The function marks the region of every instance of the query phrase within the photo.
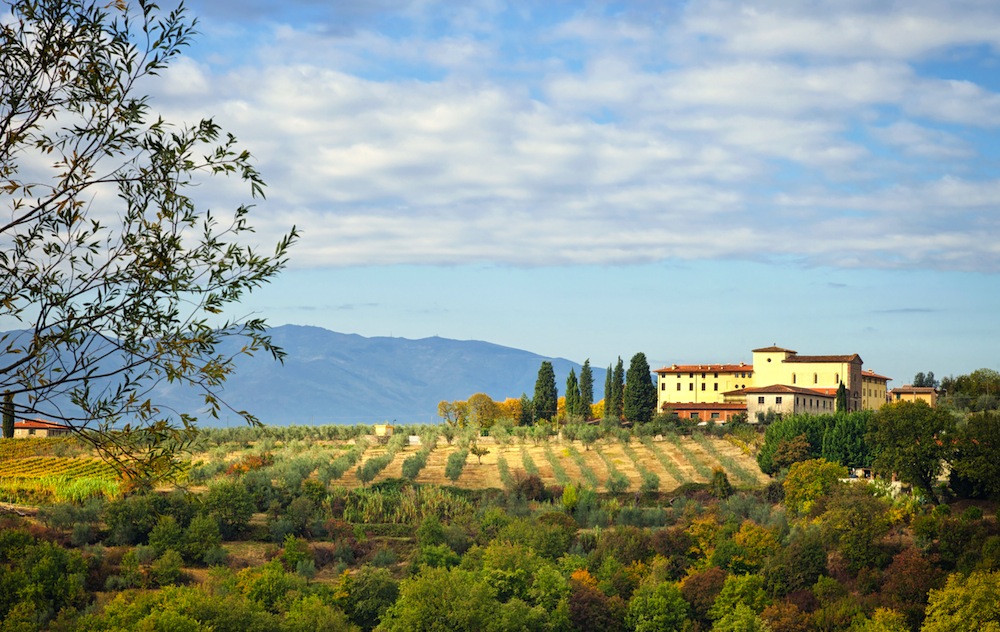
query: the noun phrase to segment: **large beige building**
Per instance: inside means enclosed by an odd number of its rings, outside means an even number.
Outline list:
[[[843,384],[847,394],[848,410],[876,409],[887,401],[887,384],[890,378],[862,369],[863,362],[859,354],[839,355],[799,355],[796,351],[776,346],[753,349],[753,363],[688,365],[673,365],[656,370],[659,409],[682,409],[684,404],[730,404],[746,401],[748,416],[753,420],[755,412],[766,412],[769,408],[777,412],[832,412],[838,389]],[[780,389],[764,392],[750,391],[784,386],[793,390],[777,393]]]
[[[807,388],[823,392],[832,389],[835,394],[842,382],[847,390],[848,410],[860,410],[862,406],[861,390],[862,386],[862,360],[858,354],[801,356],[795,351],[774,346],[753,350],[753,363],[755,376],[754,385],[761,386],[780,384]]]
[[[743,363],[736,364],[674,365],[656,370],[658,377],[657,382],[659,405],[662,409],[663,403],[722,403],[726,392],[745,388],[753,385],[753,372],[752,367]]]

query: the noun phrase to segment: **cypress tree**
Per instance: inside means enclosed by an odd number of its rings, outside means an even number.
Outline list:
[[[567,378],[565,401],[565,413],[568,419],[577,416],[579,413],[580,394],[578,381],[575,372],[572,368]]]
[[[518,421],[518,425],[529,426],[533,425],[534,420],[533,405],[532,400],[528,397],[526,393],[522,393],[520,400],[521,409]]]
[[[550,361],[542,361],[536,381],[533,403],[535,420],[551,420],[556,417],[558,406],[558,393],[555,381],[554,371]]]
[[[836,412],[848,412],[848,401],[846,388],[844,383],[840,381],[836,395]]]
[[[611,408],[612,412],[611,417],[618,420],[622,420],[624,413],[624,393],[625,373],[622,359],[620,355],[614,369],[612,384]]]
[[[649,365],[644,353],[639,352],[632,357],[626,378],[623,401],[623,411],[625,419],[637,423],[648,423],[656,409],[657,396],[656,389],[652,381]]]
[[[604,394],[604,418],[612,418],[613,380],[613,366],[609,365],[607,369],[606,376]]]
[[[12,438],[14,433],[14,425],[15,421],[13,403],[13,395],[7,391],[4,395],[2,409],[2,434],[4,438]]]
[[[585,419],[589,419],[591,415],[591,407],[593,403],[593,376],[588,357],[581,370],[579,381],[580,398],[579,405],[579,414]]]

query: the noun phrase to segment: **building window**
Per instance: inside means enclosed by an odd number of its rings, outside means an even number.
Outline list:
[[[31,435],[35,435],[36,433],[36,429],[32,428],[30,429],[28,429],[28,434]]]
[[[701,390],[704,391],[706,390],[706,383],[702,382],[701,385]]]
[[[699,413],[697,412],[691,412],[689,418],[693,420],[695,420],[699,419]]]
[[[758,404],[761,405],[765,404],[765,397],[763,396],[759,396],[758,399]]]
[[[711,415],[711,419],[719,419],[720,417],[720,413],[716,412],[712,412]]]
[[[835,374],[835,383],[838,384],[840,383],[839,376],[839,374]]]
[[[694,389],[694,385],[693,383],[689,383],[689,391],[693,391]]]
[[[776,406],[782,404],[782,398],[781,396],[777,396],[775,399]]]
[[[701,373],[701,377],[703,380],[706,376],[706,373],[702,372],[704,373]]]
[[[818,374],[816,373],[814,373],[814,384],[818,384]]]
[[[666,387],[665,383],[661,383],[661,391],[665,391],[666,389]]]
[[[796,374],[794,373],[792,373],[792,384],[796,384],[797,383]]]
[[[718,391],[718,382],[714,383],[714,391]]]
[[[681,390],[681,385],[682,384],[678,383],[676,385],[676,390],[679,391]]]
[[[718,378],[718,374],[716,371],[713,375],[714,378]]]
[[[694,378],[694,373],[692,372],[693,373],[689,373],[689,378]]]

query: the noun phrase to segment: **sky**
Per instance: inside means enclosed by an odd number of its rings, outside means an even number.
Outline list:
[[[155,109],[177,122],[211,116],[253,153],[269,188],[252,215],[262,244],[271,244],[294,224],[302,233],[281,276],[236,309],[266,317],[272,325],[302,324],[369,336],[473,338],[602,367],[641,350],[652,365],[751,361],[751,349],[776,344],[810,355],[859,353],[866,367],[905,385],[919,371],[945,376],[1000,366],[1000,4],[993,0],[884,2],[876,0],[627,2],[362,0],[192,0],[186,4],[200,34],[166,72],[146,86]]]

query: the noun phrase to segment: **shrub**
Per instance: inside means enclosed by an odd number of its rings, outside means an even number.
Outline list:
[[[721,468],[715,468],[712,475],[712,479],[710,483],[710,494],[717,499],[724,499],[729,497],[733,492],[733,488],[725,471]]]
[[[447,460],[445,470],[445,476],[453,482],[457,482],[463,471],[468,454],[468,450],[459,450],[450,454]]]
[[[180,553],[172,549],[168,549],[152,564],[151,569],[152,577],[159,586],[164,586],[177,584],[181,579],[182,575],[181,571],[182,559]]]
[[[199,514],[193,518],[185,533],[180,551],[185,560],[191,562],[205,561],[206,552],[220,547],[222,540],[221,535],[217,521],[209,515]]]
[[[620,494],[626,492],[629,486],[629,480],[625,475],[618,471],[613,471],[609,476],[606,482],[606,487],[609,492],[613,494]]]
[[[233,539],[245,530],[255,509],[253,499],[242,482],[235,482],[223,481],[212,486],[205,497],[204,504],[205,508],[218,522],[223,539]]]
[[[282,561],[286,569],[293,571],[297,570],[300,563],[307,560],[312,562],[314,559],[313,554],[306,540],[291,535],[287,535],[284,540],[284,545],[282,553]]]
[[[658,492],[660,488],[660,479],[656,473],[647,470],[642,473],[642,481],[640,489],[641,492],[650,494]]]
[[[397,561],[397,555],[391,548],[383,546],[377,550],[371,559],[371,564],[376,567],[388,567],[394,565]]]
[[[183,531],[172,516],[166,515],[160,517],[159,521],[149,534],[149,544],[155,549],[157,554],[161,555],[169,549],[176,551],[181,548],[184,537]]]
[[[216,546],[206,550],[202,558],[204,563],[208,566],[221,566],[227,564],[229,555],[228,550],[221,546]]]
[[[417,453],[405,459],[402,465],[402,476],[410,480],[415,480],[419,474],[421,470],[425,467],[427,459],[427,453],[422,450]]]
[[[541,501],[549,499],[544,483],[537,474],[529,474],[517,469],[513,476],[513,484],[511,492],[515,495],[530,500]]]

